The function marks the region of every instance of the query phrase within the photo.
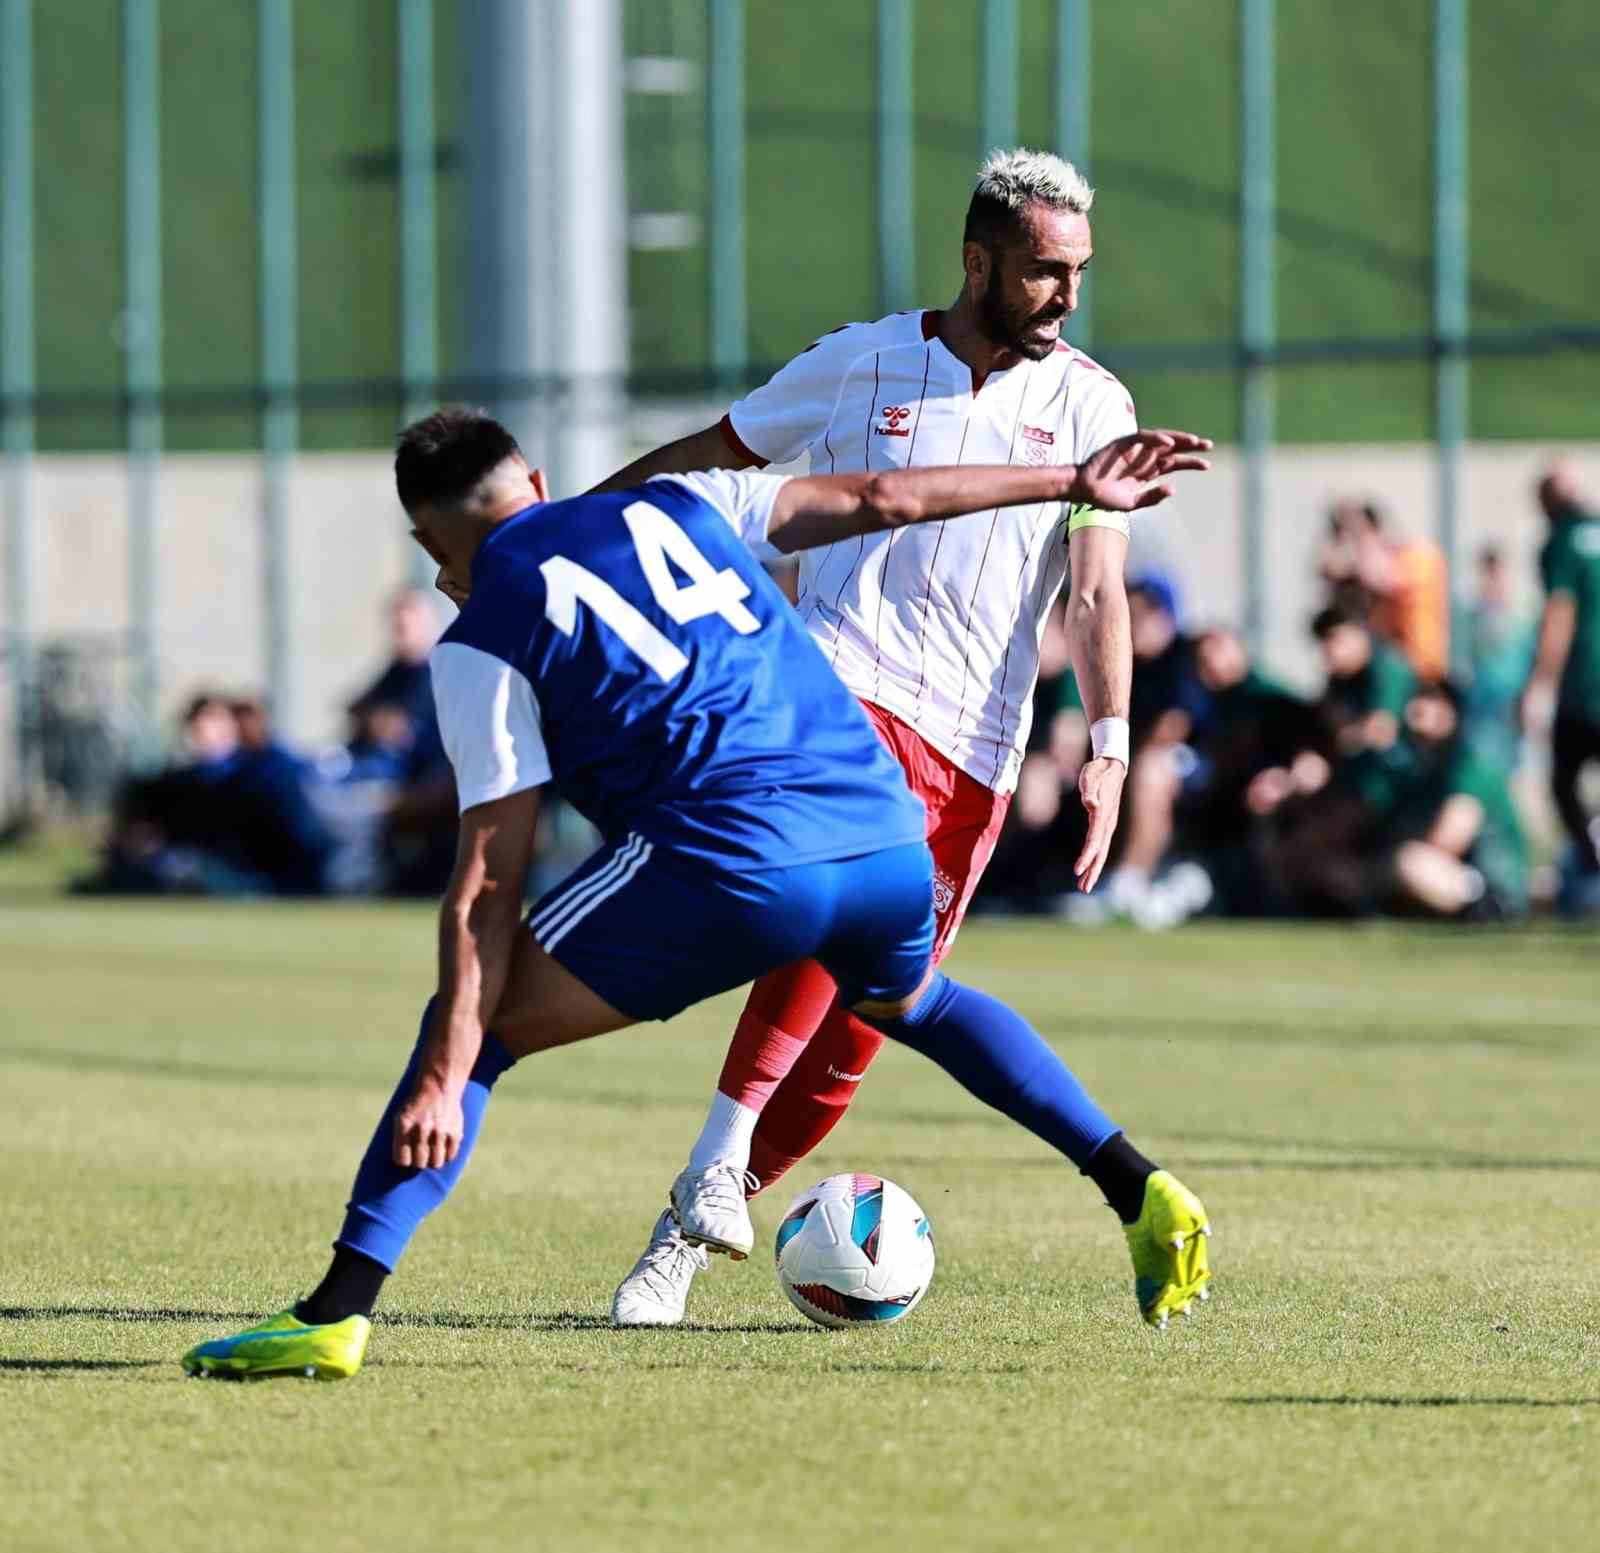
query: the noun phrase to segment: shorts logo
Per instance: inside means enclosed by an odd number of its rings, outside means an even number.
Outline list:
[[[941,871],[936,869],[933,880],[933,900],[936,913],[942,914],[950,910],[956,898],[956,887],[953,881]]]
[[[1054,462],[1053,446],[1055,439],[1054,433],[1043,428],[1024,425],[1021,430],[1024,441],[1022,451],[1024,463],[1031,465],[1044,465]]]
[[[860,1073],[851,1073],[843,1071],[830,1064],[827,1071],[832,1078],[845,1082],[856,1083],[860,1081],[864,1075]]]
[[[880,436],[909,437],[909,429],[904,426],[904,422],[910,418],[911,412],[910,406],[885,406],[881,413],[883,423],[874,428],[875,434]]]

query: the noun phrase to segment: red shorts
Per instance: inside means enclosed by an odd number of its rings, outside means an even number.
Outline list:
[[[906,724],[879,706],[863,701],[862,706],[873,726],[904,770],[911,791],[925,803],[928,817],[927,841],[934,861],[934,901],[936,920],[932,962],[939,963],[949,950],[999,838],[1011,797],[999,794],[965,773]]]
[[[922,799],[927,809],[927,841],[933,858],[935,926],[932,960],[936,965],[948,952],[999,837],[1010,801],[964,773],[907,725],[880,707],[862,702],[869,720],[904,770],[910,789]],[[774,1037],[805,1044],[820,1028],[823,1032],[794,1072],[802,1075],[802,1094],[815,1094],[815,1084],[842,1086],[847,1097],[883,1038],[840,1009],[841,1021],[827,1023],[838,990],[825,970],[813,960],[770,971],[755,983],[718,1085],[723,1092],[738,1100],[748,1094],[752,1063],[761,1064]],[[795,1149],[798,1158],[810,1148],[815,1139]],[[794,1062],[792,1052],[779,1065]]]

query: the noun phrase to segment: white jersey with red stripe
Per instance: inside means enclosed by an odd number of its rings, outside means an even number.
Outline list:
[[[1040,643],[1048,612],[1066,576],[1068,529],[1097,523],[1127,532],[1126,516],[1044,502],[853,539],[802,554],[798,608],[839,675],[857,696],[894,714],[974,779],[1003,794],[1014,789],[1031,722]],[[845,326],[818,341],[727,412],[722,428],[733,449],[751,463],[789,462],[809,450],[813,473],[854,472],[914,466],[1079,462],[1108,441],[1137,429],[1132,401],[1121,382],[1084,354],[1062,343],[1049,357],[992,372],[982,381],[938,339],[938,313],[914,311]]]

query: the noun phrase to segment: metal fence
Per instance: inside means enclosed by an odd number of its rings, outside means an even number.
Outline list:
[[[256,418],[260,453],[262,653],[270,693],[283,708],[293,679],[287,491],[307,406],[378,403],[406,415],[442,398],[485,397],[559,430],[579,419],[596,385],[618,396],[725,393],[760,377],[770,364],[750,360],[746,70],[763,40],[751,34],[748,0],[705,0],[707,340],[701,365],[668,373],[603,360],[599,373],[573,374],[550,352],[518,360],[474,358],[471,373],[446,373],[441,363],[436,35],[441,0],[393,0],[400,285],[398,379],[341,382],[304,380],[297,332],[296,11],[293,0],[256,0],[257,276],[258,381],[176,389],[163,378],[159,0],[121,0],[124,379],[118,390],[41,390],[36,373],[35,198],[44,177],[33,135],[35,0],[0,0],[0,446],[4,453],[4,646],[11,684],[13,755],[39,739],[32,698],[39,681],[31,557],[30,465],[40,420],[111,411],[123,421],[128,469],[127,648],[132,728],[151,730],[162,697],[154,632],[163,607],[159,483],[167,416],[183,407],[232,405]],[[1245,624],[1253,642],[1265,639],[1271,590],[1263,541],[1277,374],[1283,366],[1411,359],[1432,362],[1438,541],[1454,557],[1470,356],[1586,351],[1600,347],[1600,325],[1587,321],[1475,334],[1468,311],[1468,0],[1432,0],[1432,318],[1430,331],[1406,337],[1283,338],[1278,327],[1277,9],[1273,0],[1217,0],[1237,29],[1237,328],[1232,338],[1170,346],[1098,338],[1090,289],[1069,333],[1121,372],[1226,368],[1235,375],[1244,472],[1239,540]],[[876,0],[874,155],[878,298],[884,309],[914,304],[916,127],[912,66],[918,0]],[[597,80],[616,98],[624,89],[617,0],[474,0],[450,14],[492,56],[502,30],[547,43],[538,90],[567,97],[549,133],[573,135]],[[1092,0],[1053,0],[1053,134],[1058,149],[1092,173]],[[979,9],[981,126],[972,152],[1017,141],[1021,0],[971,0]],[[490,185],[505,199],[538,174],[539,125],[524,134],[520,156],[497,158]],[[503,101],[469,105],[468,159],[494,139]],[[567,67],[599,28],[615,55],[578,80]],[[569,175],[544,208],[559,211],[584,197]]]

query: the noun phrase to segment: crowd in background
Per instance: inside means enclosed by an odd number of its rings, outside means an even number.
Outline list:
[[[440,631],[440,617],[428,595],[408,590],[391,601],[388,613],[389,660],[377,677],[348,703],[344,743],[313,757],[277,740],[262,700],[207,691],[194,696],[182,717],[177,758],[161,772],[127,780],[117,797],[100,868],[79,887],[93,892],[265,895],[437,894],[443,887],[454,858],[456,817],[454,785],[435,717],[427,658]]]
[[[1322,664],[1321,690],[1299,695],[1258,668],[1239,632],[1221,624],[1186,630],[1176,582],[1153,572],[1130,578],[1132,758],[1113,863],[1094,896],[1075,893],[1072,868],[1085,834],[1075,783],[1089,746],[1059,608],[1046,628],[1032,734],[1007,826],[976,909],[1055,913],[1086,923],[1116,917],[1155,929],[1204,913],[1260,916],[1406,914],[1469,920],[1520,918],[1536,903],[1527,830],[1513,792],[1528,729],[1552,730],[1552,798],[1568,834],[1554,895],[1573,914],[1600,911],[1600,860],[1582,787],[1584,763],[1600,759],[1600,528],[1566,470],[1555,469],[1538,488],[1551,531],[1540,565],[1548,601],[1542,619],[1518,613],[1510,561],[1495,545],[1478,553],[1468,605],[1453,621],[1444,555],[1429,541],[1397,539],[1382,511],[1365,501],[1337,504],[1315,562],[1326,599],[1308,626]],[[164,771],[123,785],[98,874],[82,887],[101,891],[251,895],[437,894],[447,879],[455,850],[455,793],[434,714],[427,659],[441,625],[430,596],[406,591],[389,606],[389,663],[349,704],[344,744],[313,759],[278,743],[260,699],[198,694],[182,720],[182,755]],[[560,851],[561,810],[554,806],[546,840]]]
[[[1565,848],[1550,876],[1553,901],[1575,916],[1600,912],[1595,805],[1584,801],[1583,765],[1600,757],[1600,526],[1567,470],[1558,467],[1538,487],[1550,531],[1539,565],[1547,602],[1542,618],[1517,613],[1509,558],[1495,545],[1478,552],[1468,604],[1453,621],[1444,556],[1431,542],[1399,539],[1377,506],[1351,502],[1335,506],[1317,563],[1326,601],[1308,625],[1323,669],[1320,692],[1298,695],[1259,670],[1238,633],[1220,625],[1186,632],[1173,580],[1154,574],[1130,579],[1133,753],[1116,853],[1101,888],[1090,898],[1073,893],[1072,869],[1085,828],[1074,790],[1089,742],[1058,617],[1047,631],[1033,733],[1008,827],[986,881],[987,905],[1095,921],[1114,916],[1161,928],[1197,914],[1356,916],[1393,913],[1471,921],[1522,917],[1536,902],[1529,835],[1515,792],[1527,732],[1552,732],[1552,797],[1565,829]]]

